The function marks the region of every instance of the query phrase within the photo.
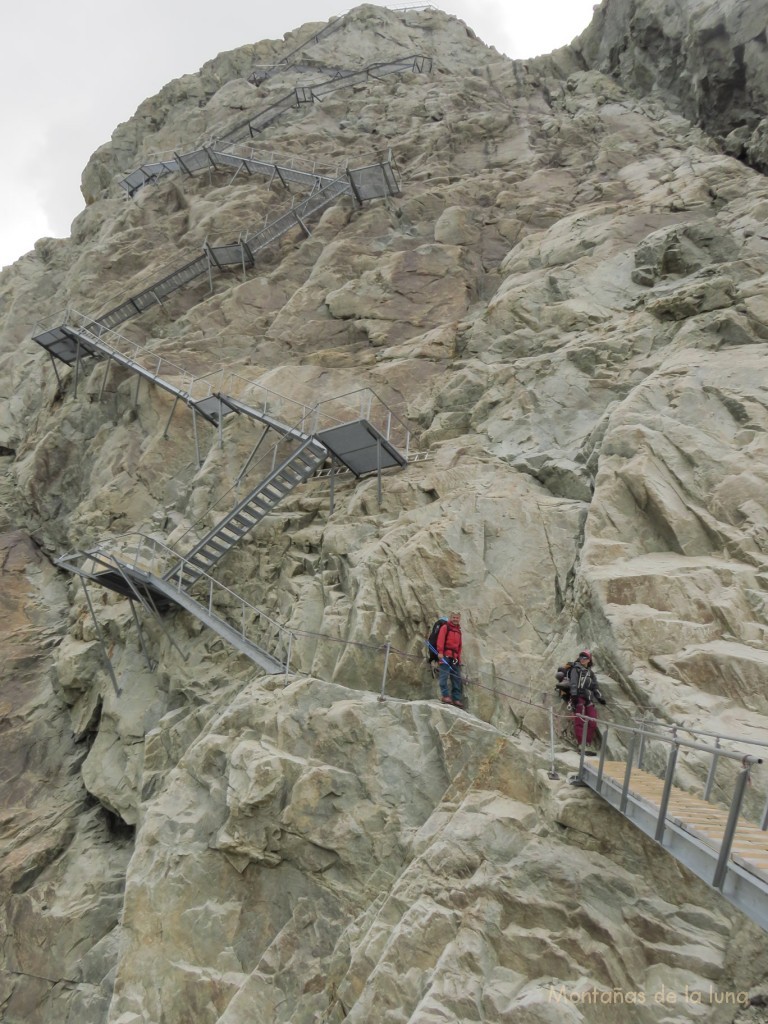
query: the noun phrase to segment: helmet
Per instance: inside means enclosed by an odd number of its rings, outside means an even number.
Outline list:
[[[578,658],[579,660],[583,658],[587,658],[591,663],[592,657],[590,650],[584,650],[579,653]]]

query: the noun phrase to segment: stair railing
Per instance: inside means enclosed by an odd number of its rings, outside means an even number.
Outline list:
[[[279,622],[210,575],[191,566],[204,582],[206,587],[198,586],[197,596],[190,596],[179,584],[168,581],[185,599],[197,605],[209,616],[221,622],[230,629],[235,630],[243,641],[265,651],[277,661],[285,664],[285,671],[290,671],[291,632]],[[117,546],[109,551],[100,546],[84,554],[103,572],[105,566],[113,567],[116,560],[134,570],[162,581],[163,570],[180,561],[185,562],[184,556],[154,537],[139,532],[122,538]]]

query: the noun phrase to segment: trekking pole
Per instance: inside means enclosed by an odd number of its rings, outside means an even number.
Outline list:
[[[435,655],[439,663],[450,664],[445,658],[440,656],[436,648],[427,639],[424,641],[430,652]]]
[[[549,713],[550,737],[550,744],[551,766],[547,777],[552,780],[559,780],[559,775],[555,768],[555,738],[554,715],[554,709],[550,706]]]

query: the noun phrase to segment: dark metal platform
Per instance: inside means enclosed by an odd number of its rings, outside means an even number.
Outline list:
[[[315,435],[332,454],[358,477],[368,473],[397,466],[404,467],[408,460],[370,423],[366,419],[361,419],[324,430],[318,431]]]

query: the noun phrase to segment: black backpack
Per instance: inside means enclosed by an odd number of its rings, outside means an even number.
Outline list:
[[[570,661],[559,667],[555,673],[556,683],[556,688],[561,699],[566,702],[570,700],[570,687],[569,674],[574,663]]]
[[[431,629],[429,636],[426,642],[428,647],[427,656],[429,663],[435,663],[439,661],[439,656],[437,652],[437,641],[440,628],[449,621],[447,617],[440,617],[435,622]]]

